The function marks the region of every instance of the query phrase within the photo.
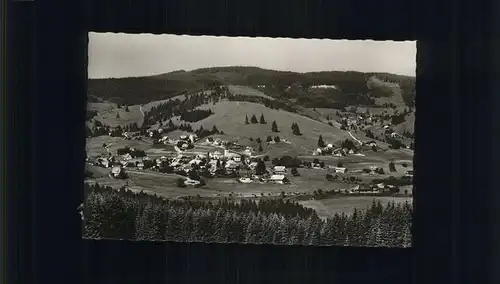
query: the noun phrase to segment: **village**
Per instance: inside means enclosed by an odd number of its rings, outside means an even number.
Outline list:
[[[145,151],[126,146],[118,149],[114,152],[110,151],[110,144],[102,143],[102,154],[86,158],[89,165],[109,169],[109,178],[127,180],[129,171],[156,172],[166,175],[178,175],[177,187],[202,187],[207,184],[207,180],[220,178],[233,179],[241,184],[291,185],[291,177],[301,178],[298,168],[321,172],[327,181],[346,184],[345,188],[319,189],[334,194],[344,194],[351,195],[355,194],[386,195],[400,192],[398,185],[369,182],[376,177],[385,174],[383,168],[373,165],[360,169],[350,169],[339,162],[330,164],[315,158],[310,161],[306,159],[302,160],[286,156],[272,159],[266,156],[256,154],[252,147],[244,146],[234,142],[211,137],[199,138],[197,134],[181,135],[174,137],[167,135],[160,126],[141,133],[121,132],[122,140],[136,140],[147,141],[153,145],[172,149],[172,151],[162,151],[161,154],[148,155]],[[318,156],[346,157],[353,156],[363,157],[365,151],[376,151],[378,147],[376,141],[363,142],[354,140],[345,140],[338,148],[330,143],[324,143],[324,147],[316,149],[312,154],[313,157]],[[411,182],[414,173],[410,168],[401,178]],[[108,132],[108,136],[117,136],[116,130]],[[274,140],[267,143],[276,143]]]

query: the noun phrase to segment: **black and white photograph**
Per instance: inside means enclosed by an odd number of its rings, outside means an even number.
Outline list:
[[[83,238],[94,239],[319,246],[391,247],[412,247],[414,152],[416,41],[390,41],[232,37],[111,33],[89,33],[84,198],[79,210],[82,216]]]

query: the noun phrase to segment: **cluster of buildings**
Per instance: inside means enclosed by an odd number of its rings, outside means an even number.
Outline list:
[[[362,155],[353,150],[354,149],[340,148],[336,148],[331,144],[326,144],[328,145],[322,148],[318,147],[317,149],[312,152],[313,156],[318,156],[331,155],[335,156],[340,157],[351,155],[357,155],[355,154]]]
[[[380,184],[368,184],[358,185],[352,188],[342,189],[333,189],[332,191],[333,193],[346,194],[381,194],[398,191],[400,189],[393,185],[387,185],[383,183],[378,183]]]
[[[274,166],[261,175],[258,175],[250,173],[245,176],[238,179],[239,182],[244,183],[252,183],[256,182],[261,183],[288,184],[291,182],[287,176],[287,171],[285,166]],[[257,162],[253,162],[249,164],[249,170],[255,171],[258,163]]]

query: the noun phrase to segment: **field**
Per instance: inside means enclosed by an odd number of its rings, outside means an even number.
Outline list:
[[[153,146],[151,142],[135,140],[126,140],[120,137],[99,136],[99,137],[86,138],[86,146],[87,156],[91,157],[101,155],[108,155],[107,150],[103,146],[104,143],[108,145],[108,148],[111,153],[116,153],[117,149],[126,147],[126,146],[135,148],[146,151],[152,149]]]
[[[406,197],[379,197],[359,196],[354,197],[350,197],[334,198],[319,200],[312,200],[300,201],[299,203],[307,207],[315,209],[320,217],[326,218],[336,213],[345,213],[347,214],[352,213],[353,208],[361,209],[365,209],[372,204],[373,200],[380,200],[382,205],[386,205],[388,203],[393,201],[402,203],[407,202],[412,203],[412,198]]]
[[[311,194],[318,189],[350,188],[355,185],[351,184],[329,182],[321,178],[321,174],[312,174],[313,170],[308,170],[300,169],[301,177],[291,177],[291,185],[267,184],[261,184],[257,183],[249,184],[243,184],[238,182],[234,179],[209,179],[206,186],[198,188],[180,188],[176,186],[176,180],[182,176],[171,174],[163,174],[149,171],[129,170],[129,179],[125,180],[113,179],[106,175],[109,172],[100,167],[89,166],[95,177],[86,181],[92,184],[96,182],[103,186],[110,186],[114,188],[119,188],[125,186],[130,190],[137,192],[142,191],[146,193],[155,194],[169,198],[177,198],[191,196],[199,196],[206,199],[213,199],[222,197],[247,198],[278,197],[282,192],[293,199],[295,195],[304,194]],[[353,208],[364,209],[372,203],[373,199],[380,200],[384,205],[390,201],[400,202],[413,201],[408,197],[381,197],[359,196],[350,196],[348,197],[334,197],[326,199],[316,200],[301,200],[299,203],[316,210],[321,217],[329,217],[336,213],[344,213],[348,214],[352,212]]]

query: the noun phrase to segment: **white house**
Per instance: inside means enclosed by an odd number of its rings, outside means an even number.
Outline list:
[[[323,152],[324,151],[319,148],[315,150],[314,149],[313,156],[321,155]]]
[[[144,170],[144,163],[142,162],[138,162],[136,165],[138,169],[142,170],[143,168]]]
[[[195,186],[200,184],[200,181],[190,179],[186,179],[184,182],[185,185],[190,186]]]
[[[97,160],[97,164],[103,167],[107,167],[105,168],[109,167],[109,161],[107,159],[103,158],[98,158]]]
[[[348,168],[342,167],[334,167],[335,172],[338,173],[346,173],[347,169]]]
[[[123,154],[122,158],[127,161],[132,159],[132,156],[128,153],[124,155]]]
[[[197,137],[197,135],[195,134],[191,134],[190,136],[189,134],[189,140],[192,142],[190,143],[194,143],[196,141]]]
[[[202,161],[199,159],[194,159],[188,162],[190,163],[187,164],[191,165],[194,164],[199,165]]]
[[[227,169],[235,169],[238,165],[238,163],[234,161],[230,160],[226,162],[225,167]]]
[[[407,171],[404,176],[406,177],[413,178],[413,174],[414,176],[412,169],[411,171]]]
[[[251,179],[247,177],[248,178],[241,178],[240,177],[239,182],[249,184],[247,183],[252,183],[252,180]]]
[[[279,184],[284,184],[289,182],[285,175],[272,175],[269,180],[271,182]]]
[[[213,151],[215,152],[209,153],[211,159],[212,158],[219,159],[223,157],[223,154],[219,151]]]
[[[119,178],[121,173],[122,173],[122,168],[119,166],[114,166],[111,170],[111,171],[110,175],[115,178]]]
[[[331,148],[329,149],[333,148],[333,144],[327,144],[327,148]]]
[[[287,173],[286,172],[286,167],[284,166],[275,166],[274,168],[274,172],[277,174]]]

